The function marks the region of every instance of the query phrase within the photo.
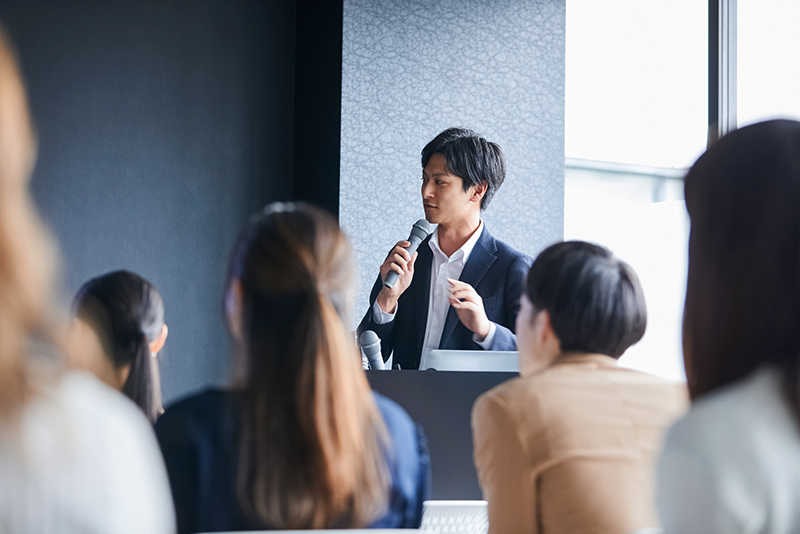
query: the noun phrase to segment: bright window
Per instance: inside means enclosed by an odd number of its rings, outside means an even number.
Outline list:
[[[686,274],[688,221],[683,202],[683,173],[705,149],[707,130],[707,35],[708,5],[694,0],[674,0],[670,2],[643,2],[639,0],[571,0],[567,1],[565,239],[580,239],[604,244],[635,269],[644,288],[649,318],[645,338],[622,357],[621,364],[673,379],[684,379],[681,345],[681,325]]]
[[[707,3],[694,0],[672,0],[665,2],[634,0],[567,0],[566,58],[566,157],[670,168],[687,168],[705,148],[707,133],[707,19]]]
[[[800,63],[797,59],[800,48],[800,33],[797,28],[800,21],[800,3],[796,0],[738,0],[737,95],[738,102],[737,117],[740,126],[767,119],[782,117],[800,120]]]

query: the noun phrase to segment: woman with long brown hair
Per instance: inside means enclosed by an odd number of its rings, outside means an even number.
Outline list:
[[[211,390],[188,398],[169,408],[157,423],[156,430],[170,477],[180,532],[258,529],[262,528],[301,529],[365,527],[418,527],[429,475],[427,451],[422,433],[399,406],[370,391],[353,338],[346,329],[354,271],[351,247],[333,218],[320,210],[307,205],[272,204],[247,225],[232,255],[225,308],[236,356],[234,387],[228,390]]]
[[[658,503],[665,531],[716,533],[787,533],[800,531],[800,323],[800,122],[777,120],[747,126],[724,137],[697,160],[686,176],[685,195],[691,222],[688,275],[683,334],[687,380],[693,405],[689,413],[669,431],[659,469]]]
[[[175,530],[166,475],[149,423],[134,405],[89,374],[65,370],[57,332],[63,330],[53,317],[51,291],[56,259],[56,246],[39,220],[27,188],[35,157],[36,145],[21,78],[4,33],[0,29],[0,531],[12,533],[171,533]]]

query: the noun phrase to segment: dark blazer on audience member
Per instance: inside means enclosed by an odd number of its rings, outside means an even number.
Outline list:
[[[166,410],[156,423],[155,430],[165,461],[174,499],[179,534],[216,531],[258,530],[271,528],[246,516],[237,500],[236,485],[238,450],[239,420],[238,393],[211,389],[180,401]],[[374,397],[387,428],[392,448],[386,459],[392,477],[387,514],[369,527],[374,528],[386,528],[419,527],[421,520],[423,500],[427,499],[430,485],[430,469],[427,442],[421,428],[414,424],[406,412],[392,401],[376,393]]]
[[[496,324],[495,350],[516,350],[515,324],[525,277],[532,264],[532,258],[495,238],[484,224],[482,233],[470,255],[459,279],[471,285],[481,297],[488,319]],[[399,363],[402,369],[418,369],[427,324],[433,257],[429,244],[430,236],[419,245],[413,280],[408,288],[399,299],[395,321],[381,325],[374,323],[372,307],[382,286],[382,282],[379,275],[370,295],[370,307],[358,328],[358,333],[372,329],[380,337],[384,362],[394,350],[394,363]],[[460,322],[455,310],[451,306],[448,311],[439,348],[459,350],[483,350],[472,339],[473,333]]]

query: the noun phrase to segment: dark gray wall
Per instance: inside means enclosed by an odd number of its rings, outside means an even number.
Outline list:
[[[40,142],[39,157],[33,181],[34,194],[42,213],[62,246],[65,293],[72,294],[85,279],[109,270],[123,268],[138,272],[156,284],[164,298],[170,332],[162,364],[164,394],[169,399],[208,383],[225,381],[228,370],[228,340],[222,320],[221,300],[227,257],[238,230],[249,214],[269,200],[291,199],[295,2],[230,0],[137,1],[114,0],[69,2],[31,0],[0,2],[0,15],[17,47],[25,75]]]

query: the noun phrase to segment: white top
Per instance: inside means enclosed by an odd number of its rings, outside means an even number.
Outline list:
[[[151,425],[139,408],[121,394],[109,388],[89,374],[73,371],[65,375],[52,387],[30,400],[12,426],[6,426],[0,433],[0,532],[49,534],[94,533],[114,534],[133,533],[171,534],[175,532],[175,519],[167,475]]]
[[[431,269],[431,281],[429,293],[429,304],[425,334],[422,347],[420,369],[425,369],[427,360],[431,351],[439,348],[445,322],[450,307],[449,300],[449,291],[450,285],[447,278],[458,280],[473,250],[483,231],[484,226],[481,219],[478,228],[468,240],[458,250],[448,257],[439,247],[438,229],[433,232],[428,244],[434,254]],[[373,305],[373,320],[378,324],[383,324],[394,320],[397,308],[391,314],[383,311],[376,302]],[[496,325],[492,322],[487,337],[480,342],[474,334],[472,339],[484,349],[490,350],[496,331]]]
[[[689,413],[674,425],[667,436],[658,471],[657,503],[665,533],[745,533],[784,534],[800,532],[800,436],[797,420],[785,399],[778,372],[765,367],[741,381],[705,396],[693,405]]]

